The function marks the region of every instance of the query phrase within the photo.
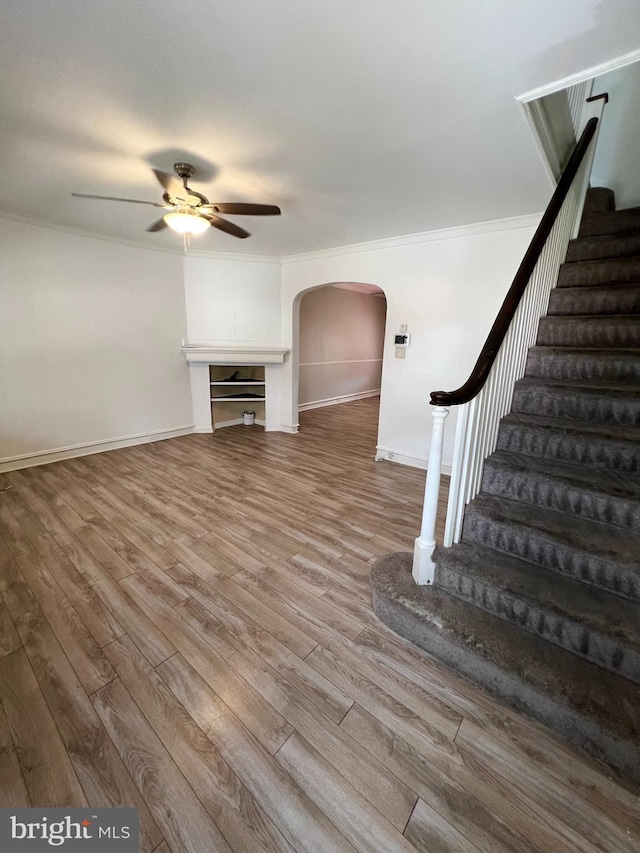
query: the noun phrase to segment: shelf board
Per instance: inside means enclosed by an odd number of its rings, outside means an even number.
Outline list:
[[[246,395],[238,394],[236,395],[219,395],[211,397],[211,402],[254,402],[265,401],[265,396],[253,395]]]
[[[220,387],[225,386],[237,386],[260,385],[265,386],[265,380],[247,380],[245,381],[214,381],[210,382],[210,386],[216,386]]]

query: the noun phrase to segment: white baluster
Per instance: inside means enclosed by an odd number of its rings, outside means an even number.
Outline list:
[[[450,412],[447,408],[434,406],[432,409],[433,425],[424,500],[422,522],[420,535],[415,541],[412,575],[418,585],[432,584],[434,575],[434,565],[432,561],[432,555],[436,547],[435,530],[440,488],[442,455],[444,432],[444,422]]]

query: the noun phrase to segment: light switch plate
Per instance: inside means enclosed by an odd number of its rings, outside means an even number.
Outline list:
[[[395,349],[395,357],[404,359],[406,354],[406,347],[402,346],[396,346]]]
[[[407,324],[401,324],[399,328],[400,333],[406,333],[407,331]]]

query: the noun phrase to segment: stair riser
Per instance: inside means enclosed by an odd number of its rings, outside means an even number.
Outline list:
[[[633,573],[614,563],[610,563],[590,553],[574,549],[546,538],[543,533],[520,527],[509,522],[486,518],[478,513],[471,504],[466,512],[463,528],[463,539],[494,549],[544,567],[577,581],[603,588],[636,601],[640,601],[640,581]]]
[[[568,287],[579,287],[640,282],[640,261],[635,258],[619,258],[594,261],[565,263],[560,267],[557,286],[561,288]]]
[[[588,189],[586,194],[583,212],[583,216],[587,216],[599,213],[613,212],[616,208],[614,191],[609,188],[601,187],[593,187]]]
[[[532,473],[506,473],[488,461],[485,465],[482,483],[482,492],[517,501],[534,506],[562,512],[572,515],[620,527],[640,534],[640,505],[632,500],[594,492]]]
[[[624,646],[581,623],[573,621],[522,598],[510,591],[501,589],[477,579],[468,577],[446,566],[438,565],[436,572],[436,582],[439,588],[466,602],[531,633],[535,634],[552,643],[591,662],[640,684],[640,654],[635,650]]]
[[[512,412],[576,420],[590,421],[598,423],[625,426],[636,426],[640,424],[640,400],[629,398],[619,399],[612,397],[575,393],[571,396],[546,389],[516,388],[513,400]]]
[[[525,373],[526,377],[555,380],[569,380],[581,383],[593,381],[600,382],[608,381],[617,384],[629,383],[635,385],[640,385],[640,351],[638,356],[585,354],[563,353],[556,350],[552,354],[539,349],[532,349],[528,355]]]
[[[587,288],[579,287],[555,289],[551,293],[548,312],[550,316],[577,315],[603,315],[640,314],[640,285],[617,285],[612,287],[599,287]]]
[[[564,346],[578,348],[624,348],[629,349],[640,348],[640,323],[634,318],[617,318],[601,317],[585,318],[548,316],[541,319],[536,344],[542,346]]]
[[[621,442],[616,442],[593,438],[586,434],[579,437],[533,427],[524,427],[520,425],[502,424],[499,431],[497,449],[560,462],[578,464],[607,471],[615,471],[619,473],[640,473],[640,445]]]
[[[620,257],[634,255],[640,255],[640,233],[619,237],[603,237],[572,241],[569,245],[566,258],[566,262],[576,262]]]
[[[632,212],[620,211],[610,214],[603,215],[584,218],[581,223],[578,237],[583,237],[607,235],[614,235],[618,236],[627,232],[634,231],[640,231],[640,214],[637,209]]]

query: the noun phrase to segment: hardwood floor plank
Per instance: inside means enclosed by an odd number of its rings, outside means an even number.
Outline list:
[[[114,678],[115,674],[96,641],[86,628],[40,556],[36,554],[28,554],[17,558],[18,565],[29,584],[39,605],[50,624],[53,631],[68,657],[79,679],[88,693],[93,692]]]
[[[77,533],[77,538],[92,555],[104,568],[108,572],[112,579],[117,581],[128,576],[135,571],[117,552],[112,549],[96,530],[87,526],[84,530]]]
[[[274,823],[280,830],[297,853],[352,853],[353,848],[334,826],[275,760],[241,724],[225,704],[207,685],[182,657],[179,653],[157,668],[160,675]]]
[[[39,554],[80,618],[86,628],[92,635],[100,647],[104,646],[123,635],[124,630],[103,603],[92,586],[61,549],[53,541],[49,536],[43,536],[38,539],[36,546]]]
[[[361,793],[398,829],[403,830],[415,803],[416,798],[410,790],[391,774],[363,748],[327,717],[311,702],[278,670],[277,674],[264,660],[224,627],[212,630],[202,618],[196,618],[197,630],[231,667],[268,702]],[[189,608],[190,616],[196,612],[192,604]]]
[[[183,600],[187,597],[184,591],[167,575],[166,571],[161,568],[101,516],[99,516],[90,522],[90,526],[124,561],[131,570],[148,579],[165,601],[172,606]]]
[[[275,752],[292,732],[292,728],[271,704],[252,688],[246,680],[238,676],[232,667],[175,611],[151,593],[138,576],[132,576],[121,583],[171,642],[265,747],[270,752]]]
[[[213,612],[217,608],[222,608],[228,619],[232,619],[234,613],[241,626],[243,617],[250,619],[252,623],[266,630],[295,655],[300,658],[305,658],[316,645],[316,642],[261,602],[232,581],[220,578],[208,584],[199,576],[179,565],[172,569],[172,575],[182,583],[191,596]]]
[[[34,551],[34,547],[19,522],[4,502],[0,501],[0,535],[2,535],[12,555],[15,557]]]
[[[233,850],[267,851],[292,853],[289,845],[192,718],[171,692],[159,676],[148,664],[127,637],[113,643],[106,651],[119,676],[178,767],[225,837]]]
[[[47,500],[37,490],[23,472],[15,471],[10,473],[11,480],[17,494],[21,495],[28,509],[38,514],[43,525],[58,543],[65,544],[73,538],[73,533],[56,513]]]
[[[24,613],[37,608],[37,603],[23,575],[12,556],[9,560],[4,561],[0,569],[0,592],[11,616],[14,619]]]
[[[396,679],[386,676],[365,661],[359,661],[354,653],[350,653],[345,644],[336,655],[321,646],[317,647],[307,658],[307,662],[354,699],[362,707],[419,749],[423,745],[429,750],[432,744],[438,744],[447,750],[449,741],[453,741],[463,718],[436,702],[422,703],[415,693],[403,689]],[[354,665],[353,669],[344,662],[345,657]],[[381,683],[390,688],[390,693],[381,687]],[[374,679],[370,679],[363,675],[363,670]],[[404,698],[408,700],[409,705],[403,703]]]
[[[77,568],[92,580],[93,589],[98,597],[153,666],[158,664],[175,653],[176,649],[163,633],[118,583],[114,582],[85,548],[79,542],[66,547],[65,552]]]
[[[81,807],[88,803],[76,776],[55,724],[23,648],[0,658],[0,697],[30,802],[42,808],[58,806],[67,807]]]
[[[251,647],[262,660],[287,679],[295,690],[306,698],[333,722],[339,723],[353,703],[352,699],[324,677],[315,669],[289,651],[270,634],[246,618],[238,611],[216,600],[214,596],[195,589],[193,599],[181,605],[177,610],[203,637],[210,637],[207,624],[208,614],[212,614],[218,622],[231,632],[244,646]]]
[[[10,614],[6,605],[0,600],[0,657],[10,653],[21,647],[21,643]]]
[[[128,770],[142,794],[155,821],[172,850],[182,853],[202,853],[203,849],[222,853],[233,853],[228,844],[138,708],[123,684],[118,680],[106,686],[93,696],[93,704]]]
[[[276,758],[281,765],[307,793],[360,853],[378,853],[383,850],[387,853],[412,853],[414,848],[404,838],[402,834],[387,821],[314,749],[298,734],[294,733],[277,753]]]
[[[234,579],[221,578],[212,579],[208,582],[214,592],[231,603],[253,621],[268,631],[295,654],[303,659],[318,643],[302,629],[284,617],[244,587],[236,583]],[[171,572],[172,576],[177,580],[184,576],[176,566]],[[207,580],[200,575],[201,580]]]
[[[136,501],[133,494],[117,483],[111,481],[107,486],[100,484],[92,485],[92,491],[125,517],[131,520],[147,535],[156,543],[161,546],[173,537],[171,532],[165,529],[160,521],[152,514],[148,513],[142,501]]]
[[[452,745],[448,754],[436,749],[427,757],[355,703],[340,725],[348,731],[419,794],[421,798],[448,823],[485,853],[508,851],[512,853],[543,851],[553,853],[559,848],[570,853],[594,853],[594,849],[587,841],[575,836],[560,821],[547,828],[546,819],[526,802],[513,798],[507,786],[502,784],[489,773],[476,773],[474,765]]]
[[[528,796],[543,807],[545,813],[556,817],[584,839],[583,844],[588,840],[597,849],[606,850],[609,845],[620,851],[633,851],[640,843],[640,834],[632,837],[628,827],[620,825],[606,814],[593,815],[582,800],[571,788],[560,783],[531,763],[527,763],[527,783],[523,785],[523,756],[510,748],[503,740],[493,736],[470,721],[464,719],[455,742],[483,766],[497,767],[497,772],[512,789],[526,790]]]
[[[17,756],[17,752],[14,747],[10,747],[0,752],[0,807],[9,808],[30,807],[31,803],[26,788]]]
[[[132,543],[136,548],[147,556],[156,566],[165,571],[176,563],[176,559],[144,532],[135,522],[116,510],[106,500],[93,493],[91,500],[97,516],[92,520],[92,524],[101,525],[101,518],[114,530],[118,532],[122,537]]]
[[[448,823],[422,800],[419,799],[405,831],[406,838],[417,850],[426,853],[477,853],[478,848]]]
[[[23,615],[18,627],[29,660],[90,807],[136,807],[139,813],[141,853],[151,853],[162,839],[142,797],[132,780],[56,638],[43,615],[37,611]]]
[[[293,613],[302,624],[313,626],[312,636],[319,642],[323,638],[325,629],[342,634],[350,639],[355,639],[365,627],[363,623],[337,609],[319,597],[311,595],[299,586],[295,578],[285,576],[284,571],[276,571],[271,567],[267,567],[258,574],[239,572],[233,579],[235,583],[249,589],[260,589],[260,598],[266,600],[270,590],[272,598],[281,603],[279,607],[288,619]]]

